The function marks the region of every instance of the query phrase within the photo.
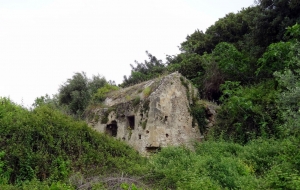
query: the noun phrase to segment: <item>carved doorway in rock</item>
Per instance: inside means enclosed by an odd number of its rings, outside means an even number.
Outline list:
[[[133,115],[131,116],[127,116],[128,124],[130,129],[133,130],[134,130],[135,126],[135,116]]]
[[[112,123],[107,125],[106,127],[106,131],[105,132],[111,136],[116,137],[117,136],[117,132],[118,128],[117,123],[116,121],[112,121]]]
[[[161,149],[161,147],[146,147],[146,151],[149,153],[156,153],[160,151]]]

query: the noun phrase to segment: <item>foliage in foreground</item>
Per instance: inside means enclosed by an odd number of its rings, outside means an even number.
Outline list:
[[[290,137],[281,141],[270,139],[260,139],[252,141],[244,146],[238,144],[221,141],[208,141],[200,144],[196,144],[194,152],[184,147],[172,147],[166,148],[149,159],[148,170],[144,175],[148,175],[147,182],[151,181],[151,185],[155,189],[250,189],[286,189],[295,190],[300,189],[300,166],[299,139]],[[21,183],[17,186],[2,182],[0,185],[1,189],[8,189],[12,190],[17,189],[51,189],[73,189],[75,187],[60,181],[44,182],[35,179]],[[124,189],[143,189],[133,181],[120,185]],[[106,189],[107,187],[101,183],[96,183],[90,186],[93,189]]]
[[[262,139],[252,140],[245,145],[222,141],[208,141],[195,145],[194,151],[181,147],[173,147],[165,148],[148,160],[141,158],[134,150],[123,144],[106,136],[92,131],[85,123],[76,121],[47,106],[39,106],[33,110],[29,111],[12,103],[9,99],[2,98],[0,106],[0,145],[0,189],[73,189],[78,186],[73,183],[69,184],[65,180],[74,172],[79,171],[85,176],[100,176],[109,173],[123,173],[140,176],[147,176],[143,181],[158,189],[300,189],[300,158],[299,147],[300,141],[297,135],[282,139]],[[89,188],[98,189],[108,188],[100,180],[98,183],[90,184]],[[123,184],[121,188],[141,188],[134,181],[127,184]],[[77,177],[69,178],[69,181],[81,181],[81,174]]]
[[[16,105],[7,99],[1,97],[0,102],[0,179],[0,184],[5,184],[10,183],[17,184],[36,179],[38,180],[63,181],[72,173],[77,171],[82,173],[87,176],[101,175],[105,173],[118,173],[123,172],[129,174],[138,174],[141,170],[141,165],[145,160],[134,150],[123,143],[102,134],[95,132],[84,122],[77,121],[46,105],[38,107],[31,111]]]
[[[194,152],[183,147],[171,147],[163,149],[161,152],[151,158],[150,161],[153,180],[157,182],[157,186],[161,189],[253,189],[300,189],[300,166],[299,139],[295,138],[290,138],[280,141],[271,139],[265,140],[260,139],[252,141],[244,146],[235,143],[210,141],[199,144],[197,144]]]

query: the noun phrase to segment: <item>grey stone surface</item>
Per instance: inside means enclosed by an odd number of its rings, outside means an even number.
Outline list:
[[[100,132],[107,133],[121,140],[126,142],[142,154],[145,155],[161,147],[165,147],[169,145],[175,146],[184,145],[190,148],[194,141],[201,141],[203,134],[201,134],[197,125],[192,123],[193,119],[189,110],[192,103],[192,98],[198,98],[197,91],[189,81],[176,72],[166,76],[148,81],[126,88],[110,93],[104,103],[106,105],[101,108],[94,109],[94,117],[88,122],[91,127]],[[214,122],[214,116],[217,110],[212,106],[208,106],[207,111],[209,116],[208,121],[208,126],[212,126]],[[148,90],[151,89],[151,93],[146,92]]]

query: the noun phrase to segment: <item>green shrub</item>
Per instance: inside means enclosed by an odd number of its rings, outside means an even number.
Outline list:
[[[209,141],[196,144],[194,152],[182,147],[174,147],[164,148],[150,159],[150,166],[152,173],[151,179],[157,181],[156,185],[163,189],[250,189],[299,189],[300,158],[300,154],[297,150],[299,146],[299,138],[288,138],[283,140],[265,139],[254,140],[243,146],[232,142],[216,141]]]
[[[206,117],[206,111],[204,106],[197,104],[196,105],[192,105],[191,108],[191,113],[193,117],[193,120],[196,120],[200,131],[203,135],[206,131],[206,124],[207,126]]]
[[[273,136],[278,137],[282,135],[282,130],[280,126],[282,122],[281,117],[278,117],[279,110],[276,104],[276,100],[278,93],[275,89],[276,84],[273,79],[253,86],[247,87],[243,87],[239,85],[239,82],[233,82],[227,81],[222,87],[223,91],[223,95],[221,99],[223,103],[217,117],[217,125],[213,127],[212,131],[218,136],[225,133],[224,138],[233,140],[240,143],[245,143],[253,139],[260,137],[268,138]]]
[[[146,100],[143,102],[143,106],[141,110],[142,113],[147,113],[149,111],[150,107],[150,100]]]
[[[147,121],[148,120],[146,120],[142,122],[142,128],[145,129],[146,129]]]
[[[59,106],[66,110],[68,114],[70,114],[77,117],[77,118],[81,118],[83,113],[85,109],[90,103],[94,93],[96,93],[97,89],[103,87],[104,85],[108,85],[104,77],[99,76],[95,76],[91,79],[87,79],[86,73],[82,72],[80,73],[76,73],[62,85],[60,86],[58,95],[57,97]],[[45,97],[41,97],[40,99],[36,99],[35,106],[41,103],[45,102],[52,103],[52,104],[57,102],[49,101],[47,96]]]
[[[212,55],[217,63],[220,70],[225,80],[234,81],[244,81],[248,80],[249,74],[253,74],[250,72],[252,68],[249,68],[249,61],[247,57],[237,50],[237,48],[233,45],[229,43],[225,42],[220,42],[222,43],[217,44],[215,48],[212,53]]]
[[[109,121],[108,117],[111,112],[116,110],[115,109],[114,107],[111,107],[107,109],[103,114],[101,118],[101,124],[105,124]]]
[[[152,91],[151,87],[147,87],[143,90],[143,94],[146,99],[149,95],[150,95]]]
[[[163,189],[167,188],[176,189],[248,189],[253,189],[257,188],[255,176],[253,175],[251,170],[247,164],[232,155],[228,156],[223,155],[221,151],[219,153],[215,152],[201,152],[201,145],[196,148],[197,152],[193,152],[183,147],[171,148],[165,148],[151,159],[151,168],[153,168],[153,174],[158,182],[159,187]],[[207,142],[206,146],[210,146]]]
[[[266,189],[300,189],[300,178],[299,173],[294,170],[290,167],[292,166],[286,165],[289,163],[283,163],[285,164],[276,165],[272,166],[270,170],[266,173],[265,182],[264,186],[265,186]]]
[[[107,124],[108,120],[109,122],[108,115],[104,114],[101,119],[101,124]]]
[[[131,96],[130,95],[126,95],[125,97],[126,101],[130,101],[131,100]]]
[[[8,183],[10,172],[7,168],[4,160],[5,153],[4,151],[0,151],[0,188],[2,184],[3,185],[4,185]]]
[[[135,187],[137,186],[135,184],[131,184],[131,187],[130,185],[126,183],[122,183],[121,186],[122,189],[125,190],[142,190],[142,188]]]
[[[296,42],[292,43],[288,56],[289,56],[288,62],[287,64],[295,66],[287,68],[283,71],[278,71],[274,73],[274,75],[279,84],[280,93],[278,94],[278,98],[276,102],[279,107],[280,111],[279,113],[282,117],[284,121],[284,130],[286,131],[286,135],[300,135],[300,111],[299,107],[300,105],[299,101],[300,95],[300,69],[299,71],[300,65],[300,61],[299,57],[300,53],[300,42],[296,41]]]
[[[103,86],[104,87],[99,88],[95,94],[93,96],[93,100],[97,102],[103,102],[105,99],[108,93],[119,89],[120,88],[114,85],[111,85],[107,83]]]
[[[138,96],[134,98],[133,103],[132,103],[135,108],[138,104],[139,106],[140,101],[140,97]]]
[[[123,171],[129,174],[138,173],[142,168],[139,164],[145,161],[138,153],[127,145],[103,134],[98,133],[91,129],[85,122],[77,121],[46,105],[38,107],[31,111],[16,105],[6,99],[0,99],[0,116],[0,151],[7,153],[0,159],[1,169],[4,170],[0,174],[6,174],[10,183],[21,183],[24,181],[32,181],[33,179],[57,181],[62,181],[68,177],[71,172],[79,171],[88,176],[100,175],[109,172]],[[0,179],[5,179],[1,175]]]
[[[126,87],[139,83],[140,83],[144,81],[152,79],[157,77],[164,73],[166,70],[165,64],[162,61],[157,59],[157,58],[146,51],[147,57],[148,55],[149,60],[145,60],[145,61],[140,63],[136,61],[135,62],[136,66],[135,66],[131,64],[131,69],[132,67],[131,73],[129,77],[125,76],[124,77],[123,83],[119,86]]]
[[[40,189],[47,190],[75,190],[75,188],[70,185],[67,184],[59,181],[57,182],[48,183],[46,182],[42,182],[38,180],[35,179],[31,181],[26,181],[21,184],[18,188],[18,189],[27,190],[31,190],[36,189],[36,190]]]

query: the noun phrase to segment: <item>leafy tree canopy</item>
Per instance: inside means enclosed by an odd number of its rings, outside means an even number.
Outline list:
[[[165,72],[165,65],[162,61],[158,59],[154,56],[148,52],[146,50],[146,53],[148,57],[149,61],[145,60],[144,63],[140,63],[137,61],[135,61],[136,66],[132,65],[133,64],[130,65],[132,69],[131,71],[131,75],[129,77],[125,76],[124,77],[123,84],[122,82],[121,87],[125,87],[139,83],[143,81],[151,79],[157,77]]]
[[[76,115],[80,117],[84,110],[88,105],[91,99],[93,94],[97,92],[98,88],[100,88],[104,86],[107,82],[105,78],[99,75],[97,76],[93,76],[92,79],[88,79],[85,73],[81,72],[82,73],[76,73],[62,85],[60,87],[58,96],[59,104],[63,106],[66,106],[70,113]]]

